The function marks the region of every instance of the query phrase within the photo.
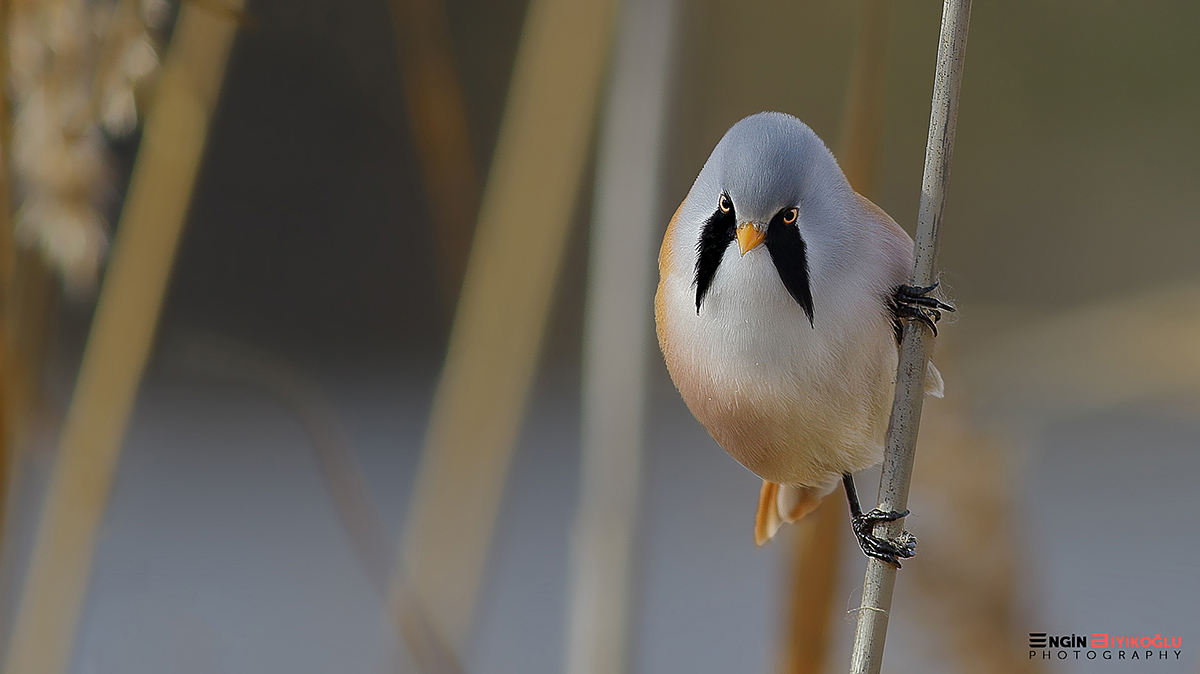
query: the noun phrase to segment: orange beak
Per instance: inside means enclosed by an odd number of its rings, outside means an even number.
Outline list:
[[[766,233],[765,230],[759,230],[751,223],[746,222],[739,225],[736,230],[736,236],[741,254],[743,256],[751,250],[758,246],[764,241]]]

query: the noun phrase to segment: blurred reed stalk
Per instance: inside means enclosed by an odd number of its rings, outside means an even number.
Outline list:
[[[455,63],[444,6],[441,0],[390,0],[408,112],[422,167],[421,173],[433,221],[431,229],[435,240],[440,286],[444,306],[450,314],[457,303],[479,205],[480,189],[477,165],[472,149],[466,106]]]
[[[797,533],[789,576],[791,590],[781,670],[782,674],[818,674],[824,671],[828,655],[835,590],[838,585],[842,538],[848,522],[844,497],[839,490],[828,496]],[[863,0],[859,5],[860,10],[855,52],[845,108],[839,162],[847,178],[857,192],[871,198],[880,145],[888,36],[892,0]]]
[[[54,270],[49,267],[39,252],[14,246],[10,260],[12,265],[4,282],[3,293],[4,313],[2,322],[5,340],[3,381],[4,408],[7,419],[6,441],[10,447],[10,458],[16,463],[29,426],[38,409],[42,393],[40,384],[43,369],[54,333],[54,327],[60,292]]]
[[[7,291],[11,284],[15,262],[15,248],[11,229],[12,221],[10,166],[11,140],[11,126],[8,89],[7,84],[10,72],[9,55],[10,42],[9,27],[10,0],[0,0],[0,85],[4,85],[0,89],[0,301],[7,305]],[[7,367],[0,367],[0,372],[7,372]],[[0,325],[0,335],[4,329]]]
[[[8,501],[12,476],[14,436],[12,425],[12,371],[15,358],[9,326],[10,297],[15,261],[11,217],[11,188],[9,174],[10,127],[7,89],[8,71],[8,0],[0,0],[0,543],[4,542],[7,525]]]
[[[947,195],[971,0],[945,0],[940,34],[931,117],[916,237],[914,244],[915,259],[910,285],[918,287],[931,286],[935,280],[940,227]],[[921,413],[925,395],[925,376],[933,342],[930,328],[917,322],[906,321],[903,330],[892,414],[888,430],[877,506],[884,511],[902,511],[906,509]],[[878,674],[881,667],[888,620],[897,568],[888,563],[871,557],[868,561],[850,668],[851,674]],[[904,530],[903,519],[875,526],[876,535],[894,539]]]
[[[399,562],[390,582],[390,608],[405,627],[401,635],[423,667],[439,666],[422,659],[421,641],[432,636],[459,653],[467,644],[506,477],[530,388],[587,154],[613,22],[615,0],[531,0],[515,62],[512,82],[443,368],[436,391],[424,447],[401,544]]]
[[[875,190],[875,182],[882,131],[886,70],[892,0],[862,0],[859,5],[860,11],[855,53],[848,92],[842,131],[842,145],[839,149],[838,160],[844,172],[856,191],[870,199]]]
[[[22,378],[18,373],[20,357],[14,337],[14,280],[16,276],[16,248],[12,232],[11,131],[10,106],[7,83],[9,78],[9,0],[0,0],[0,96],[0,542],[4,541],[7,522],[9,494],[16,462],[18,406],[15,402],[19,393],[16,382]]]
[[[350,441],[333,404],[315,381],[294,364],[276,355],[228,338],[189,331],[171,335],[166,350],[170,356],[170,364],[182,369],[183,374],[256,390],[276,400],[295,417],[310,438],[318,467],[333,505],[357,559],[370,583],[383,593],[393,564],[394,546],[378,510],[370,500],[369,490]]]
[[[309,437],[325,487],[354,553],[368,581],[385,596],[395,557],[395,547],[378,511],[370,497],[369,489],[353,448],[333,404],[315,381],[295,365],[275,355],[225,337],[188,331],[171,335],[165,348],[168,364],[180,368],[185,376],[200,377],[257,390],[275,399],[294,415]],[[453,654],[439,641],[429,641],[437,635],[424,635],[426,669],[442,674],[459,670]],[[409,613],[421,611],[420,607],[407,607]],[[438,666],[429,668],[428,661],[436,661]]]
[[[673,0],[625,0],[614,50],[614,64],[600,137],[591,234],[584,333],[580,494],[571,537],[566,674],[615,674],[628,670],[634,578],[634,555],[639,524],[647,354],[653,338],[647,308],[652,305],[654,290],[655,233],[661,230],[662,211],[660,174],[665,140],[677,1]]]
[[[1036,674],[1047,670],[1045,662],[1027,659],[1021,636],[1033,617],[1025,614],[1019,600],[1019,585],[1031,585],[1019,554],[1022,549],[1013,521],[1013,449],[971,422],[962,393],[931,408],[922,422],[922,448],[913,485],[919,489],[924,533],[920,561],[912,565],[912,579],[921,598],[917,611],[929,634],[937,634],[960,671],[976,674]],[[945,344],[939,346],[939,361],[947,363]]]
[[[100,295],[72,400],[64,423],[4,671],[8,674],[62,674],[69,669],[80,613],[85,598],[93,553],[124,435],[155,330],[166,286],[203,152],[209,120],[217,101],[228,55],[236,30],[234,22],[184,3],[181,10],[136,161],[112,257]],[[240,8],[239,0],[228,0],[231,7]]]
[[[13,232],[12,108],[9,94],[12,2],[0,0],[0,82],[4,85],[0,92],[0,543],[7,539],[9,511],[21,465],[23,439],[40,397],[40,375],[48,350],[57,295],[55,280],[37,252],[20,249],[16,244]],[[0,633],[8,635],[11,617],[5,616],[0,622]],[[0,550],[0,559],[6,567],[10,564],[10,550]],[[5,583],[1,600],[10,599],[9,586]]]

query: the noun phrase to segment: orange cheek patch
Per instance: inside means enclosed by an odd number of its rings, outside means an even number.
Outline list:
[[[679,216],[682,209],[683,203],[682,202],[671,218],[665,233],[662,244],[660,248],[659,263],[660,279],[667,277],[673,271],[674,267],[673,253],[670,247],[670,245],[674,238],[674,234]]]

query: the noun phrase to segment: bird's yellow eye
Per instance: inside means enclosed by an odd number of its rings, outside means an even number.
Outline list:
[[[786,224],[793,224],[797,221],[798,215],[798,209],[793,207],[787,210],[783,215],[783,222]]]
[[[729,213],[732,209],[732,205],[731,201],[727,195],[722,194],[719,200],[719,209],[724,213]]]

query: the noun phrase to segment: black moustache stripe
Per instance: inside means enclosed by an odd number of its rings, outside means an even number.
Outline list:
[[[788,224],[782,221],[789,209],[784,209],[773,218],[767,229],[765,243],[782,282],[793,298],[801,307],[814,328],[814,312],[808,270],[806,245],[796,223]],[[727,213],[717,209],[704,224],[697,246],[698,255],[695,267],[696,305],[697,315],[728,247],[735,238],[737,218],[732,207]]]
[[[802,308],[810,321],[810,326],[815,327],[813,304],[809,279],[806,249],[806,245],[800,234],[797,223],[787,224],[782,222],[786,209],[775,216],[768,227],[765,242],[774,264],[784,285],[795,300]]]
[[[736,218],[733,207],[727,213],[717,209],[704,225],[697,246],[698,255],[695,267],[696,305],[697,314],[699,314],[701,304],[711,285],[726,249],[735,238]]]

